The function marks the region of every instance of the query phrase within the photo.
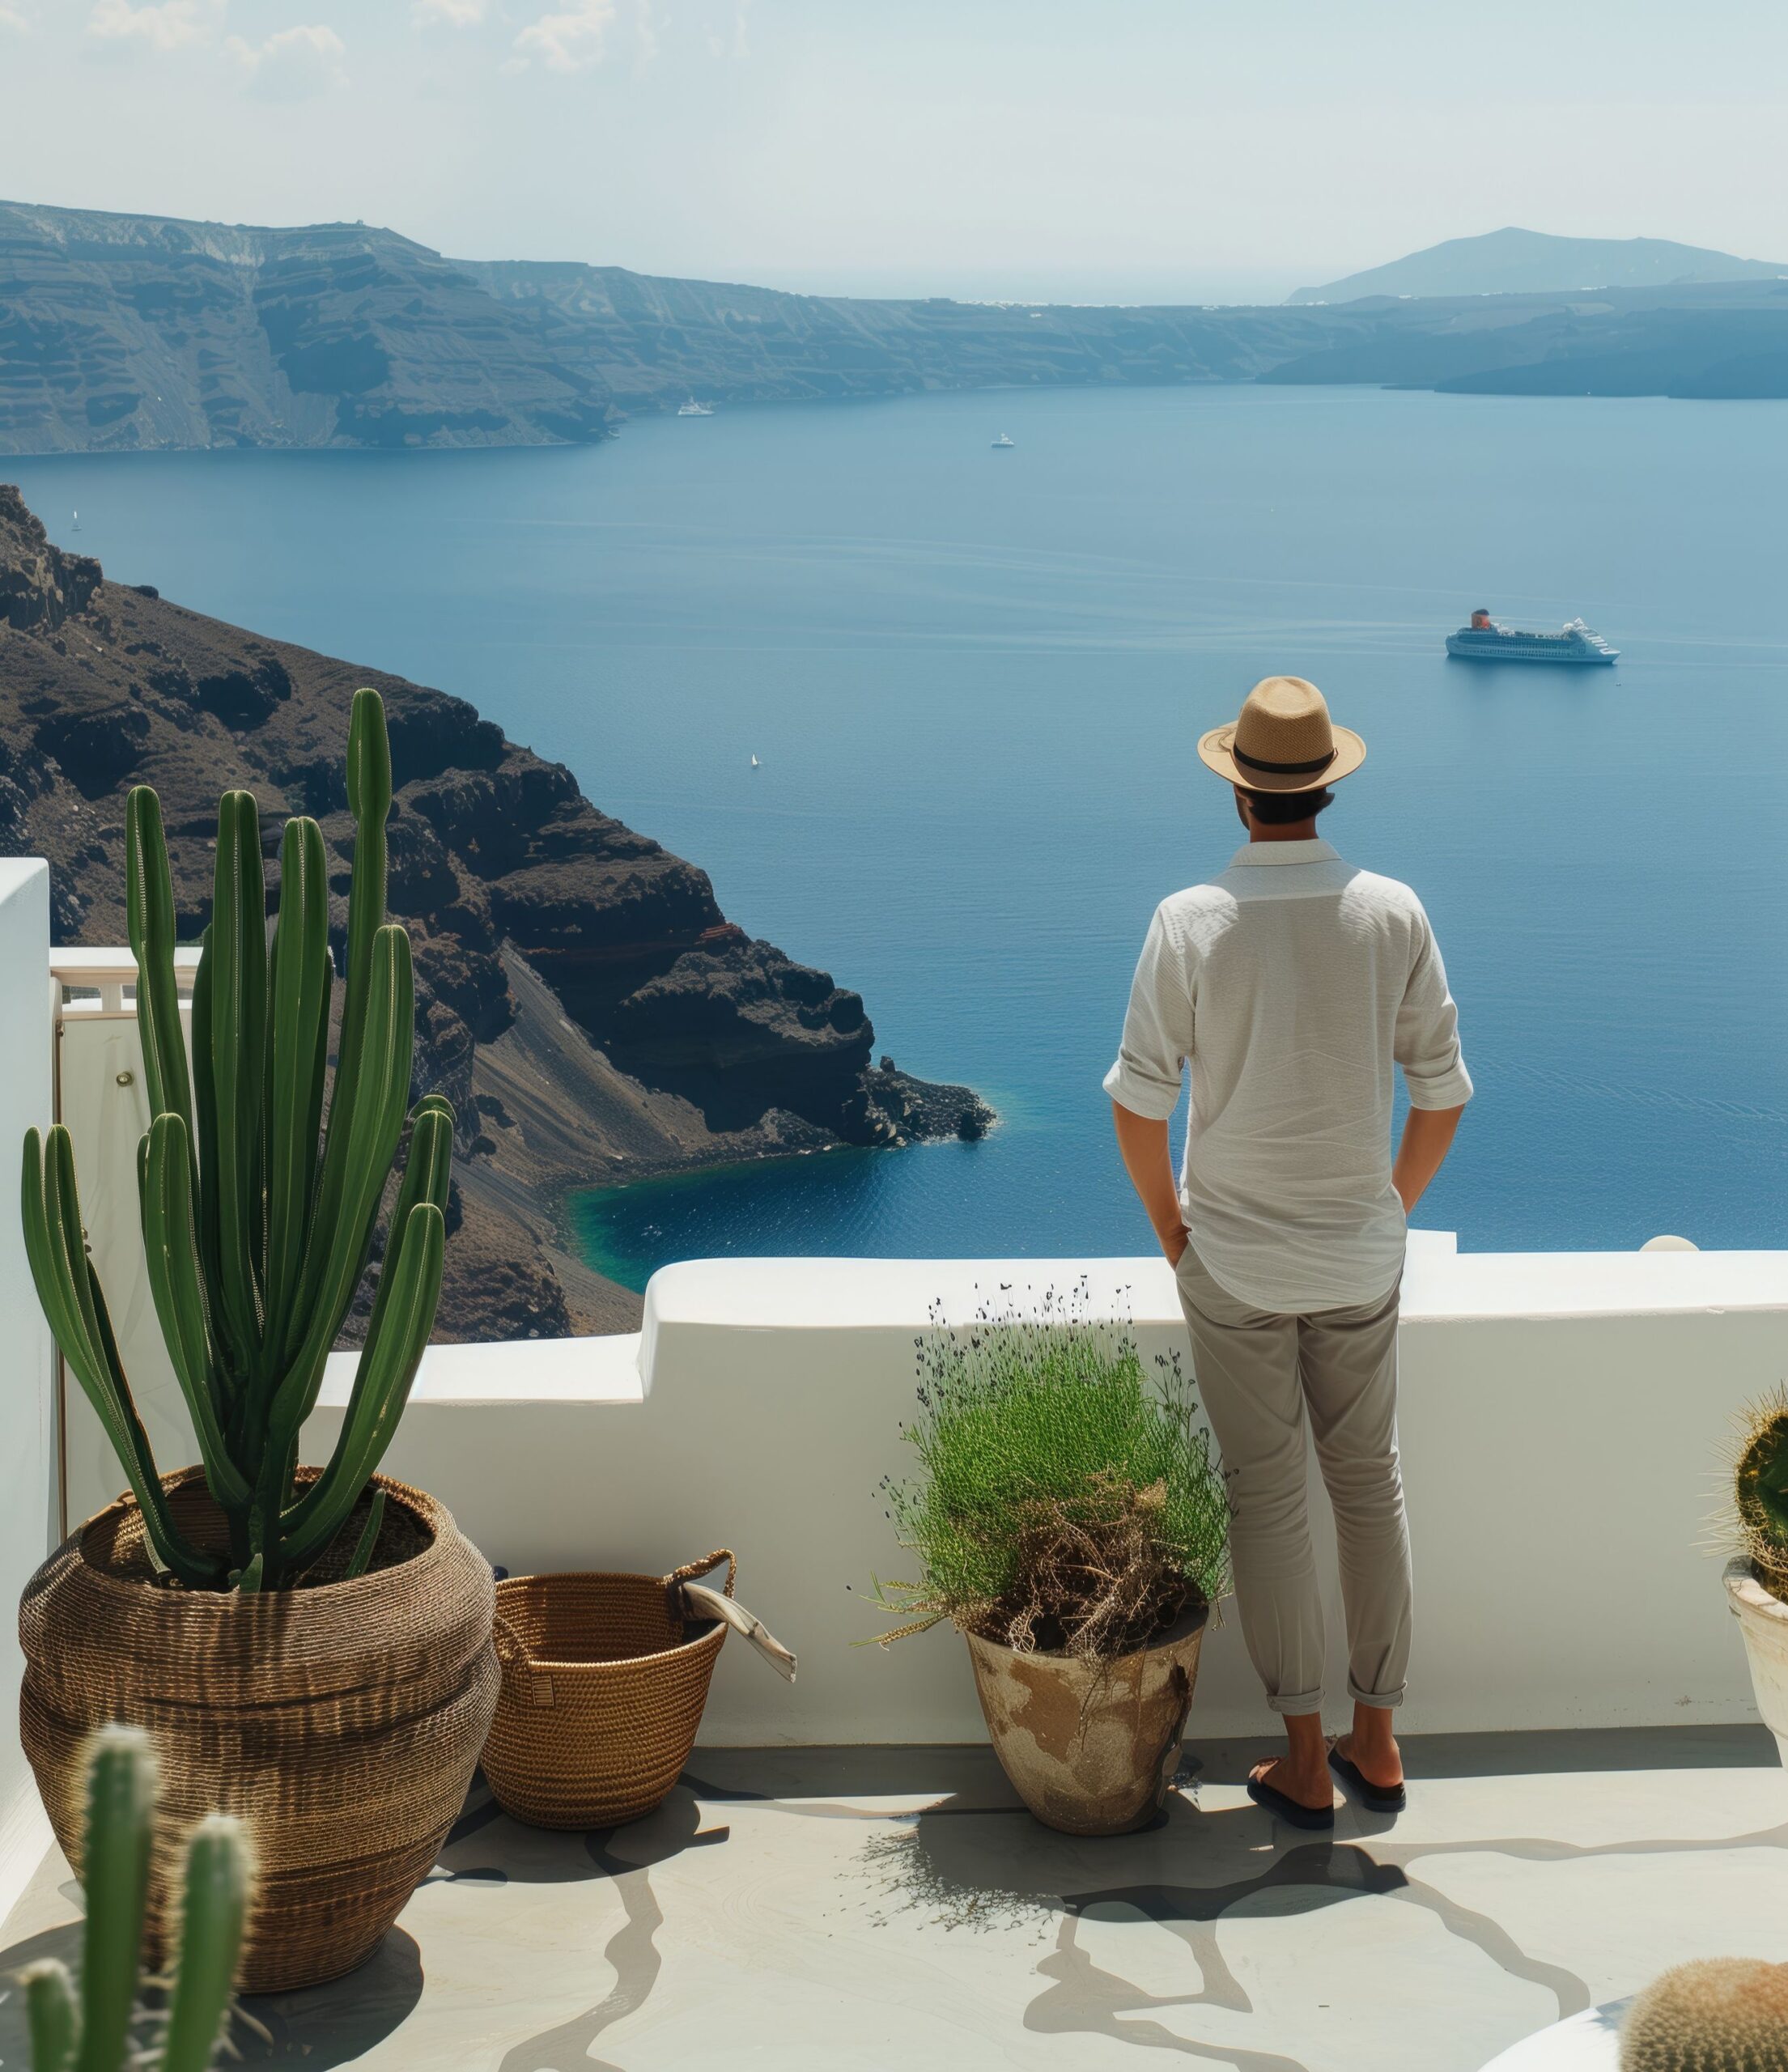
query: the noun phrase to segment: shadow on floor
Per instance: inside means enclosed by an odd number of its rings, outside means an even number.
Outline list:
[[[309,2072],[323,2072],[356,2061],[401,2027],[422,1998],[423,1973],[419,1948],[406,1931],[393,1929],[370,1960],[349,1976],[325,1985],[285,1994],[244,1997],[240,2005],[248,2019],[234,2021],[231,2039],[236,2062],[246,2066],[303,2066]],[[0,1951],[0,1981],[40,1959],[55,1958],[77,1970],[81,1948],[81,1924],[70,1921]],[[31,2063],[23,1994],[13,1990],[0,1997],[0,2066],[25,2068]],[[153,2001],[144,2010],[139,2040],[147,2049],[159,2032],[159,2009]]]
[[[1421,1734],[1404,1739],[1405,1760],[1413,1779],[1720,1768],[1777,1768],[1781,1759],[1772,1734],[1760,1724]],[[1016,1807],[1018,1802],[987,1743],[919,1747],[892,1745],[775,1749],[698,1748],[682,1781],[706,1799],[950,1794],[960,1802]],[[1242,1785],[1254,1763],[1282,1751],[1283,1743],[1268,1739],[1200,1740],[1187,1742],[1179,1781]]]

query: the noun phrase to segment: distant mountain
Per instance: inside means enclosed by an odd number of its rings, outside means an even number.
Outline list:
[[[435,252],[388,230],[350,223],[268,229],[0,202],[0,452],[231,445],[529,444],[600,437],[614,414],[605,389],[541,345],[537,328],[504,308]]]
[[[1322,348],[1280,362],[1257,377],[1271,384],[1361,384],[1461,393],[1592,397],[1658,396],[1709,401],[1788,397],[1788,278],[1653,289],[1616,289],[1571,295],[1359,301],[1331,309],[1336,334]]]
[[[1288,304],[1344,304],[1372,296],[1436,297],[1512,294],[1564,294],[1607,287],[1649,287],[1788,277],[1788,265],[1744,259],[1720,252],[1655,239],[1606,240],[1566,238],[1513,227],[1480,236],[1451,240],[1389,263],[1319,287],[1300,288],[1288,298]]]
[[[511,310],[530,316],[550,348],[601,381],[624,409],[673,407],[690,394],[733,401],[875,397],[964,388],[1245,380],[1329,339],[1326,317],[1278,308],[1057,305],[814,296],[729,283],[653,277],[618,268],[569,262],[459,261],[457,268]]]
[[[1450,245],[1307,295],[1331,295],[1498,244],[1621,254],[1623,265],[1666,270],[1670,279],[1586,291],[1576,278],[1610,268],[1574,261],[1564,289],[1425,291],[1294,307],[1096,306],[812,296],[723,282],[658,278],[582,262],[453,261],[391,231],[357,223],[267,229],[0,203],[0,454],[182,448],[520,445],[599,439],[627,412],[673,410],[690,395],[724,403],[879,397],[948,389],[1265,381],[1366,383],[1556,393],[1775,397],[1788,393],[1788,282],[1763,265],[1644,240],[1604,246],[1511,231]],[[1718,265],[1738,275],[1684,285],[1684,270]]]

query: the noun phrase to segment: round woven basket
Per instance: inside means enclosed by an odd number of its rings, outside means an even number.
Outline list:
[[[732,1595],[737,1567],[731,1551],[721,1549],[665,1577],[609,1573],[568,1573],[509,1578],[496,1586],[495,1642],[502,1665],[501,1691],[482,1765],[494,1795],[507,1813],[530,1824],[556,1829],[615,1826],[652,1811],[674,1785],[694,1746],[726,1627],[717,1621],[690,1621],[683,1613],[680,1586],[726,1564],[725,1595]]]
[[[434,1859],[463,1802],[496,1700],[499,1671],[491,1639],[493,1574],[444,1508],[424,1493],[380,1475],[388,1503],[379,1547],[400,1557],[354,1579],[255,1595],[157,1587],[143,1552],[141,1515],[133,1499],[114,1503],[70,1538],[33,1577],[21,1601],[21,1738],[60,1846],[79,1870],[87,1739],[98,1726],[117,1719],[149,1730],[161,1784],[147,1934],[153,1957],[162,1942],[175,1858],[191,1825],[213,1809],[240,1815],[250,1828],[258,1870],[240,1987],[251,1992],[284,1990],[336,1977],[369,1958]],[[196,1468],[164,1479],[180,1529],[199,1543],[223,1545],[223,1522]]]

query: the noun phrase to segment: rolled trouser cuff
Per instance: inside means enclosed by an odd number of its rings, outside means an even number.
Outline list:
[[[1319,1689],[1307,1693],[1268,1695],[1267,1700],[1269,1709],[1277,1714],[1295,1716],[1320,1713],[1323,1705],[1323,1692]]]
[[[1349,1696],[1357,1703],[1375,1708],[1394,1709],[1402,1705],[1406,1695],[1407,1684],[1400,1684],[1387,1694],[1364,1690],[1350,1676],[1348,1685]]]

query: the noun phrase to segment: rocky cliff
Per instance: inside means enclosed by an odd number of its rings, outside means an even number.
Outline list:
[[[0,203],[0,451],[28,452],[170,447],[541,444],[600,438],[614,414],[603,385],[542,344],[538,326],[519,317],[435,253],[389,231],[353,223],[265,229]]]
[[[962,388],[1235,381],[1340,382],[1535,393],[1756,397],[1788,394],[1788,282],[1755,267],[1743,278],[1564,292],[1389,297],[1280,308],[1051,306],[819,297],[575,263],[453,261],[392,231],[356,223],[263,229],[0,203],[0,453],[257,445],[417,447],[538,444],[600,439],[626,410],[673,409],[690,393],[732,402],[886,396]]]
[[[874,397],[970,387],[1241,381],[1352,332],[1349,321],[1313,310],[1010,304],[810,296],[734,284],[656,278],[617,268],[568,264],[461,261],[461,270],[504,305],[533,319],[543,347],[598,381],[626,409],[675,407],[690,393],[733,401]]]
[[[419,984],[415,1090],[439,1088],[455,1102],[461,1132],[441,1335],[470,1340],[628,1328],[638,1298],[595,1276],[562,1247],[559,1208],[568,1189],[774,1153],[983,1132],[992,1116],[974,1094],[871,1066],[873,1031],[860,997],[726,920],[703,872],[597,810],[567,770],[516,745],[461,699],[224,625],[104,578],[97,562],[57,549],[13,488],[0,485],[0,851],[49,857],[57,939],[100,945],[124,941],[122,803],[131,783],[153,783],[162,798],[183,939],[195,939],[208,919],[217,793],[242,786],[260,799],[272,899],[281,819],[292,811],[317,817],[331,856],[339,953],[351,848],[342,758],[353,689],[372,683],[386,699],[397,794],[390,830],[390,908],[410,928]]]

